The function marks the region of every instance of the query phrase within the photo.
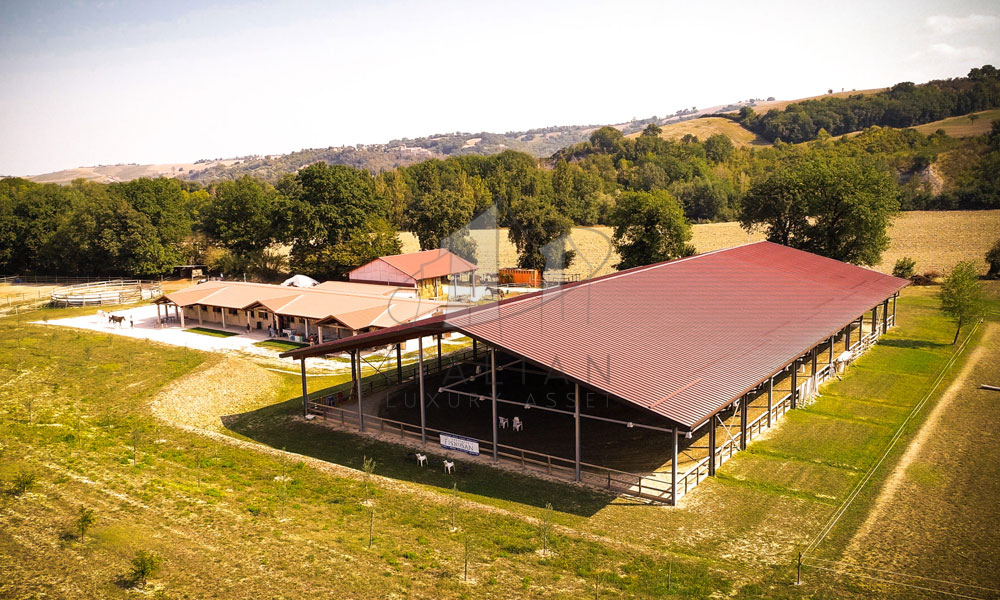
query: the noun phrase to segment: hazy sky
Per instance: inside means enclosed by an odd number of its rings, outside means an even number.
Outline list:
[[[272,153],[456,131],[509,131],[559,124],[608,123],[671,113],[682,107],[715,105],[750,97],[798,98],[840,88],[858,89],[961,75],[985,63],[1000,64],[1000,6],[993,2],[825,2],[808,3],[565,1],[349,2],[61,2],[0,0],[0,174],[24,175],[95,164],[185,162],[203,158]]]

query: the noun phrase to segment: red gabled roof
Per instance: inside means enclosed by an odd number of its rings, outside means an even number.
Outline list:
[[[375,261],[382,261],[403,273],[416,280],[447,276],[477,270],[477,265],[458,256],[445,249],[432,249],[418,252],[380,257]]]
[[[286,354],[297,357],[337,351],[362,344],[377,345],[383,336],[413,335],[425,329],[458,330],[550,368],[584,384],[691,428],[695,427],[779,369],[907,285],[908,281],[766,241],[669,262],[633,269],[428,320]]]

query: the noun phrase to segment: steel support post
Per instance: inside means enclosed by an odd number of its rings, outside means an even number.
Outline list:
[[[579,384],[575,384],[574,397],[574,417],[575,439],[575,478],[578,482],[582,480],[581,473],[581,450],[580,427],[580,388]]]
[[[709,428],[708,432],[709,436],[709,455],[708,472],[709,476],[715,476],[716,464],[716,416],[713,415],[709,424]]]
[[[419,401],[420,419],[421,443],[426,445],[426,421],[425,408],[424,385],[423,344],[422,337],[418,339],[418,385]]]
[[[307,389],[306,368],[304,356],[300,361],[301,373],[301,383],[303,403],[303,414],[304,416],[308,414],[308,408],[309,398]]]
[[[678,460],[678,431],[676,425],[673,429],[672,436],[673,440],[672,447],[671,476],[671,499],[670,504],[676,506],[678,500],[677,496]]]
[[[489,353],[490,354],[491,386],[492,416],[493,452],[493,461],[498,463],[498,425],[496,380],[495,359],[495,349],[490,348]]]

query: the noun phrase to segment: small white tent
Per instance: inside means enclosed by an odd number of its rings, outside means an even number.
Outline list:
[[[285,286],[303,288],[312,287],[318,284],[319,282],[312,278],[301,274],[297,274],[284,281],[281,285]]]

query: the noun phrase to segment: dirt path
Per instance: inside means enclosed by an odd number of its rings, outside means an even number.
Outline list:
[[[170,384],[153,399],[150,406],[157,417],[174,425],[188,426],[201,430],[216,432],[222,431],[221,417],[259,408],[273,400],[274,390],[280,383],[280,375],[247,360],[228,356],[209,361],[189,375]]]
[[[956,395],[968,385],[968,378],[973,369],[982,359],[988,343],[996,333],[997,325],[991,323],[987,325],[980,343],[973,351],[958,375],[935,406],[901,458],[894,471],[888,479],[867,519],[855,534],[845,552],[847,556],[857,555],[863,542],[867,538],[884,522],[901,486],[905,482],[907,468],[920,456],[928,439],[938,434],[941,424],[942,416],[950,410]]]
[[[890,475],[871,512],[853,537],[844,553],[844,560],[867,569],[882,569],[878,578],[921,584],[978,598],[996,592],[995,571],[1000,568],[1000,517],[996,511],[996,501],[1000,494],[1000,462],[995,444],[982,444],[995,435],[995,424],[1000,418],[1000,403],[993,393],[978,389],[980,383],[995,381],[1000,373],[1000,324],[989,323],[982,338],[953,382],[944,393]],[[881,591],[901,594],[911,590],[894,586],[881,586]],[[915,580],[915,576],[939,580]],[[945,581],[963,584],[946,585]]]

